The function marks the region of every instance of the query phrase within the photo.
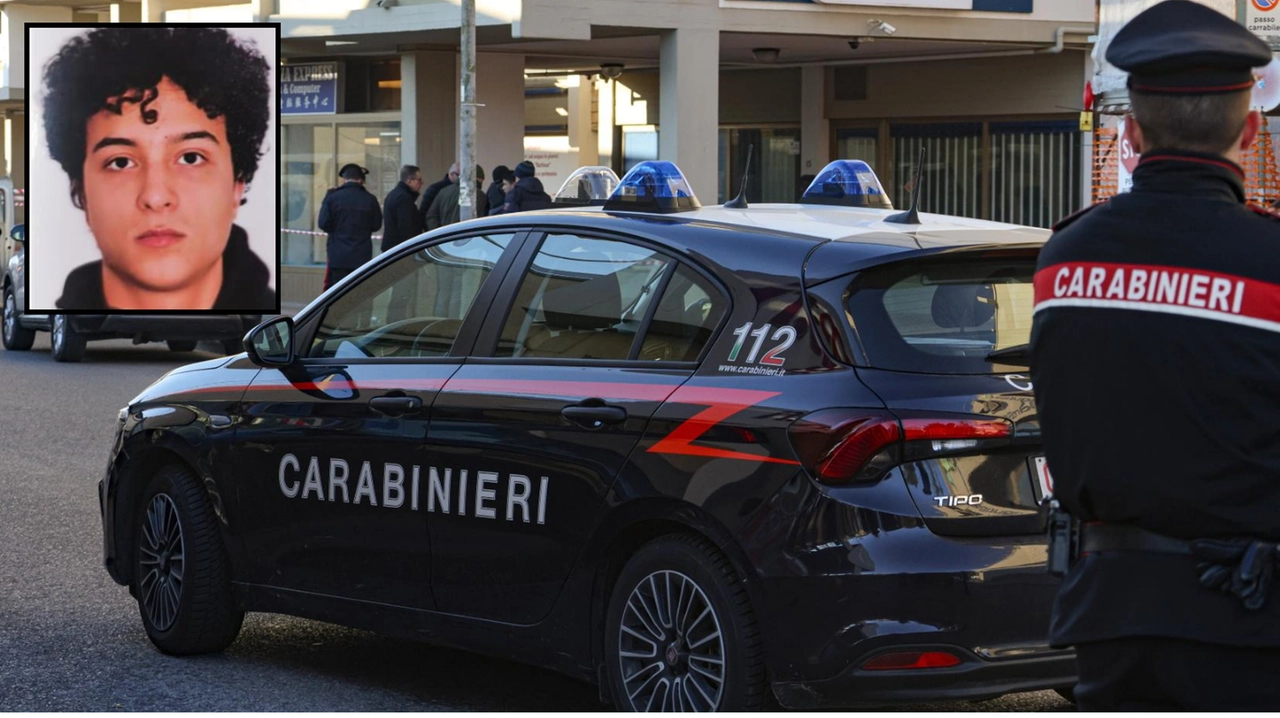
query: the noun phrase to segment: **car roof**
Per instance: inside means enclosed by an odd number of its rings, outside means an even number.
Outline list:
[[[601,219],[605,216],[620,220],[659,220],[676,224],[728,227],[826,241],[878,245],[889,251],[991,245],[1043,243],[1052,234],[1047,229],[940,214],[920,212],[921,224],[915,225],[886,222],[887,218],[898,213],[892,210],[819,205],[759,203],[744,209],[731,209],[716,205],[670,214],[606,211],[599,207],[580,207],[545,210],[504,216],[553,223],[555,218]]]

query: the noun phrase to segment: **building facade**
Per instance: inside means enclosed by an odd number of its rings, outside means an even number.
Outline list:
[[[551,193],[576,165],[603,164],[622,172],[641,159],[675,160],[704,202],[730,198],[741,188],[748,148],[753,148],[746,196],[753,201],[792,201],[810,176],[833,158],[856,157],[869,161],[898,205],[908,199],[904,187],[924,148],[923,206],[926,210],[1044,226],[1088,202],[1091,134],[1079,130],[1082,89],[1093,73],[1090,49],[1098,25],[1096,0],[477,0],[477,156],[486,172],[530,158]],[[27,21],[269,21],[281,25],[281,288],[285,309],[296,309],[320,292],[324,263],[324,238],[315,227],[319,203],[343,164],[356,161],[371,170],[367,187],[381,198],[395,185],[400,164],[420,165],[429,183],[443,176],[457,155],[459,8],[457,0],[258,0],[250,4],[200,0],[149,0],[109,4],[87,1],[0,5],[5,19],[4,80],[0,109],[7,113],[5,161],[18,186],[22,186],[20,115],[24,96],[20,23]]]

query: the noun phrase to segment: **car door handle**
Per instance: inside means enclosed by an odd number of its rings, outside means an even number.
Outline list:
[[[419,397],[411,396],[384,395],[370,399],[370,405],[373,410],[388,416],[398,416],[419,411],[423,404]]]
[[[607,405],[602,399],[591,398],[574,405],[565,406],[561,412],[562,417],[571,422],[589,428],[598,428],[606,424],[615,424],[623,422],[627,417],[627,412],[624,408]]]

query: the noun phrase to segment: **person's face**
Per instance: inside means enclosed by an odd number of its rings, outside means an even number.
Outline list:
[[[179,290],[195,283],[219,264],[244,192],[244,183],[235,181],[225,117],[210,118],[187,98],[186,93],[166,77],[157,85],[158,96],[147,108],[159,114],[154,124],[143,123],[140,103],[123,103],[120,116],[104,109],[91,117],[87,123],[86,156],[84,167],[83,202],[87,221],[102,254],[105,267],[125,281],[151,291]]]
[[[510,192],[514,188],[515,184],[514,179],[502,179],[502,187],[504,192]]]
[[[460,168],[455,165],[450,168],[448,175],[449,179],[451,183],[456,183],[459,181],[460,173]]]
[[[406,180],[406,185],[416,192],[421,192],[422,188],[424,184],[422,175],[419,173]]]

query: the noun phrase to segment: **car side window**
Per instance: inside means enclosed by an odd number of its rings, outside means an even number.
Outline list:
[[[400,258],[363,278],[345,294],[327,307],[307,356],[315,358],[415,357],[440,357],[448,353],[467,313],[489,274],[515,235],[511,234],[492,234],[452,240],[430,246]]]
[[[582,237],[565,234],[546,235],[525,274],[503,328],[495,357],[627,360],[649,303],[672,260],[650,249],[622,241]]]
[[[696,361],[726,312],[728,303],[723,294],[704,278],[688,266],[681,264],[666,287],[647,330],[638,359],[646,361]]]

